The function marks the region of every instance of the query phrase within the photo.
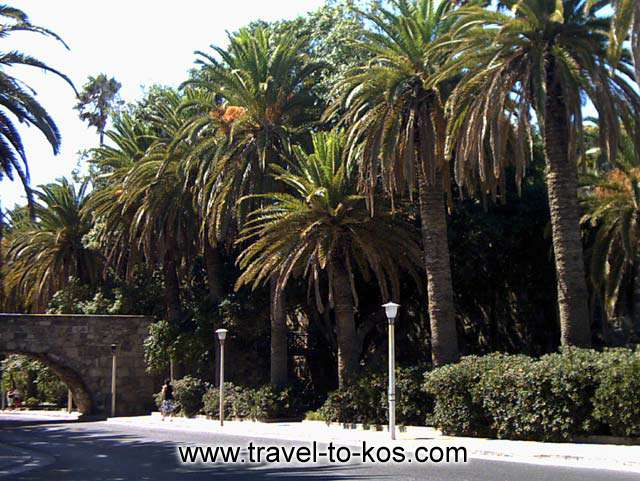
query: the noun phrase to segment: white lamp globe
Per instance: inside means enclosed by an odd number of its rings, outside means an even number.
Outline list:
[[[219,340],[224,341],[226,337],[228,330],[226,329],[218,329],[215,331],[219,339]]]
[[[386,315],[388,319],[395,319],[397,315],[398,309],[401,306],[398,304],[393,302],[389,302],[387,303],[382,305],[382,306],[385,310]]]

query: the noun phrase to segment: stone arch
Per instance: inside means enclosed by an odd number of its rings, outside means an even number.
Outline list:
[[[151,318],[140,316],[35,315],[0,314],[0,352],[23,354],[43,362],[70,388],[79,411],[83,414],[109,414],[112,364],[111,344],[117,344],[117,415],[129,415],[147,413],[152,409],[152,381],[145,371],[143,342],[147,335]]]
[[[53,360],[49,355],[41,353],[34,353],[18,350],[9,352],[5,351],[2,354],[20,354],[39,361],[51,369],[52,372],[71,390],[74,402],[81,414],[87,414],[91,413],[93,405],[92,395],[79,374],[59,361]]]

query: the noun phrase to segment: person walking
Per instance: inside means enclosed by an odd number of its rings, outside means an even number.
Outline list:
[[[162,388],[161,395],[162,393],[162,401],[160,409],[162,417],[162,421],[164,421],[166,416],[170,416],[170,421],[172,421],[175,409],[174,397],[173,394],[173,387],[169,379],[166,379]]]

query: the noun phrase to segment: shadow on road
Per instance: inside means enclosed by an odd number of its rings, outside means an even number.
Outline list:
[[[182,440],[160,441],[141,439],[138,434],[131,435],[98,428],[88,428],[77,423],[45,422],[8,423],[3,420],[0,424],[0,441],[47,454],[56,458],[56,462],[44,468],[22,473],[16,479],[27,481],[92,481],[99,480],[174,481],[195,481],[217,479],[228,481],[268,479],[273,481],[298,479],[306,477],[332,481],[370,479],[366,474],[352,472],[358,465],[328,465],[312,464],[298,465],[278,464],[215,464],[183,465],[177,460],[176,445],[199,444]],[[393,476],[381,475],[375,479],[393,479]]]

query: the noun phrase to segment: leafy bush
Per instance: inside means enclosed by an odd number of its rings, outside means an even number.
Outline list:
[[[303,401],[304,397],[302,392],[294,387],[289,387],[282,389],[277,389],[269,385],[256,388],[237,386],[231,383],[225,383],[225,417],[234,417],[264,420],[268,419],[287,418],[301,415],[302,409],[306,407]],[[219,391],[217,387],[210,387],[203,396],[204,413],[214,418],[219,416]]]
[[[305,415],[304,419],[308,421],[323,421],[324,419],[322,415],[321,415],[319,411],[309,411],[305,413]]]
[[[433,410],[433,399],[422,388],[422,380],[424,375],[425,367],[417,367],[400,368],[396,369],[396,420],[398,424],[407,425],[424,425],[428,417]],[[383,391],[383,405],[387,406],[387,393],[386,388]]]
[[[24,403],[25,406],[31,408],[37,407],[40,403],[40,402],[37,398],[33,397],[28,397]]]
[[[387,373],[373,372],[365,372],[350,386],[330,393],[325,402],[318,411],[318,416],[327,421],[370,424],[385,424],[388,419],[388,403],[387,399],[388,379]],[[425,423],[426,417],[431,410],[432,402],[429,396],[422,390],[420,385],[424,368],[413,367],[409,368],[396,368],[396,417],[398,424],[406,424],[421,425]]]
[[[552,441],[564,440],[592,431],[593,425],[591,414],[593,410],[592,400],[595,390],[594,379],[597,367],[593,361],[594,357],[589,351],[568,350],[562,354],[551,354],[536,360],[522,356],[511,356],[507,365],[489,367],[483,374],[479,383],[472,387],[473,396],[481,401],[485,412],[490,419],[492,432],[499,438]]]
[[[224,413],[226,418],[231,418],[235,417],[244,418],[250,417],[250,409],[253,402],[251,389],[235,385],[230,382],[225,382],[225,398]],[[212,386],[208,388],[203,397],[203,412],[210,417],[219,418],[219,387]]]
[[[617,436],[631,436],[640,437],[640,350],[632,354],[620,352],[624,350],[615,350],[610,353],[611,361],[606,370],[600,371],[599,384],[595,392],[594,405],[594,417],[608,426],[612,435]]]
[[[192,417],[198,413],[202,407],[202,402],[206,387],[204,383],[199,379],[189,376],[185,376],[185,377],[174,382],[174,394],[175,400],[181,411],[186,417]]]
[[[281,389],[277,389],[270,385],[266,385],[256,389],[253,393],[253,403],[251,414],[254,419],[271,419],[288,418],[300,416],[304,411],[302,392],[294,387],[288,387]]]
[[[519,355],[492,354],[488,356],[463,358],[458,364],[439,368],[426,375],[425,390],[434,396],[436,402],[432,419],[435,425],[448,434],[475,436],[494,436],[500,438],[553,441],[566,440],[580,435],[606,433],[631,436],[640,434],[640,399],[637,394],[640,383],[640,358],[637,353],[623,349],[611,350],[601,353],[591,350],[571,348],[535,359]]]
[[[446,434],[469,436],[486,436],[490,434],[489,425],[489,420],[483,408],[481,401],[472,395],[471,388],[479,383],[484,372],[492,366],[498,367],[509,363],[511,357],[499,354],[493,354],[483,357],[471,356],[461,359],[459,363],[438,368],[426,374],[424,388],[427,393],[433,397],[435,404],[431,418],[431,422]]]

